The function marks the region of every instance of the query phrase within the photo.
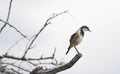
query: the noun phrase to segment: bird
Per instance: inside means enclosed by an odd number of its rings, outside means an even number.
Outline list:
[[[88,27],[85,25],[81,26],[71,37],[69,43],[70,41],[70,44],[66,53],[66,55],[67,55],[71,48],[74,47],[78,53],[79,53],[79,52],[76,47],[79,43],[80,44],[83,39],[85,31],[86,32],[87,31],[91,32],[89,28],[90,27]]]

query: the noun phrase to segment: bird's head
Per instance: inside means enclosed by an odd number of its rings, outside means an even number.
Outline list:
[[[80,29],[85,32],[86,31],[87,31],[91,32],[89,28],[90,27],[88,27],[84,25],[83,25]]]

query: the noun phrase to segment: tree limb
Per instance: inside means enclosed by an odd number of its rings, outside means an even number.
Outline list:
[[[39,58],[23,58],[14,56],[8,55],[5,54],[5,55],[0,56],[0,59],[6,58],[11,59],[24,61],[29,61],[27,60],[32,61],[34,61],[39,60],[37,61],[42,60],[54,59],[54,57],[52,56],[46,57],[42,57],[42,56]]]
[[[73,59],[69,62],[65,64],[52,69],[44,70],[39,67],[35,68],[30,74],[55,74],[61,71],[71,68],[82,56],[82,54],[80,53],[78,54],[76,54]]]

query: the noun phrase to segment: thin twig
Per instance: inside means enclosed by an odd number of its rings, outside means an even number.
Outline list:
[[[24,59],[27,53],[31,48],[32,45],[39,35],[45,28],[47,25],[51,24],[50,21],[51,20],[58,16],[63,14],[64,13],[68,12],[69,11],[65,11],[57,14],[52,15],[51,17],[47,19],[44,25],[38,32],[33,39],[26,50],[23,56]]]
[[[0,19],[1,22],[5,23],[14,29],[22,36],[26,38],[28,37],[25,35],[15,27],[8,22],[4,21],[5,20]]]
[[[7,17],[6,22],[8,22],[10,15],[12,3],[13,0],[10,0],[9,8]],[[4,24],[0,30],[0,34],[4,28],[5,28],[7,23],[4,23]]]
[[[27,61],[28,63],[34,66],[35,66],[39,65],[31,62],[31,61]]]
[[[22,38],[17,41],[11,46],[9,47],[11,48],[7,49],[7,52],[5,53],[7,53],[16,45],[25,38]]]
[[[52,54],[53,59],[54,59],[56,51],[56,47],[55,47],[53,55]]]
[[[26,45],[25,49],[27,49],[27,48],[31,41],[35,36],[34,34],[30,39],[29,37],[29,40]]]
[[[54,61],[50,62],[41,62],[37,64],[34,64],[35,66],[39,64],[43,64],[48,65],[46,64],[51,65],[57,66],[65,64],[62,62],[59,63],[57,62],[56,61],[54,58],[55,62]]]

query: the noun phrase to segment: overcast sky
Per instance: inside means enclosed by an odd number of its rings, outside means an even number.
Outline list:
[[[17,28],[23,33],[30,37],[38,32],[39,30],[47,19],[48,18],[54,13],[58,13],[67,10],[70,12],[59,16],[51,21],[52,24],[48,25],[40,35],[34,44],[33,47],[27,56],[28,57],[37,57],[43,54],[44,56],[48,56],[52,54],[54,50],[55,46],[56,48],[56,58],[61,61],[61,60],[64,62],[68,62],[76,53],[76,52],[73,47],[68,54],[69,55],[65,55],[66,52],[69,45],[69,39],[70,37],[80,26],[85,25],[89,26],[89,27],[92,32],[86,32],[83,40],[81,44],[77,46],[78,50],[83,54],[83,56],[71,69],[58,73],[61,74],[67,74],[65,73],[72,74],[120,74],[120,57],[119,59],[120,53],[120,4],[120,0],[13,0],[12,8],[9,22]],[[0,35],[0,54],[4,54],[16,41],[22,38],[20,34],[19,34],[13,29],[8,26],[2,32]],[[23,53],[25,49],[27,43],[27,39],[23,39],[19,44],[12,48],[9,54],[14,55],[21,56]],[[9,4],[9,0],[0,0],[0,19],[1,19],[5,20],[6,18]],[[0,22],[0,27],[4,24]]]

